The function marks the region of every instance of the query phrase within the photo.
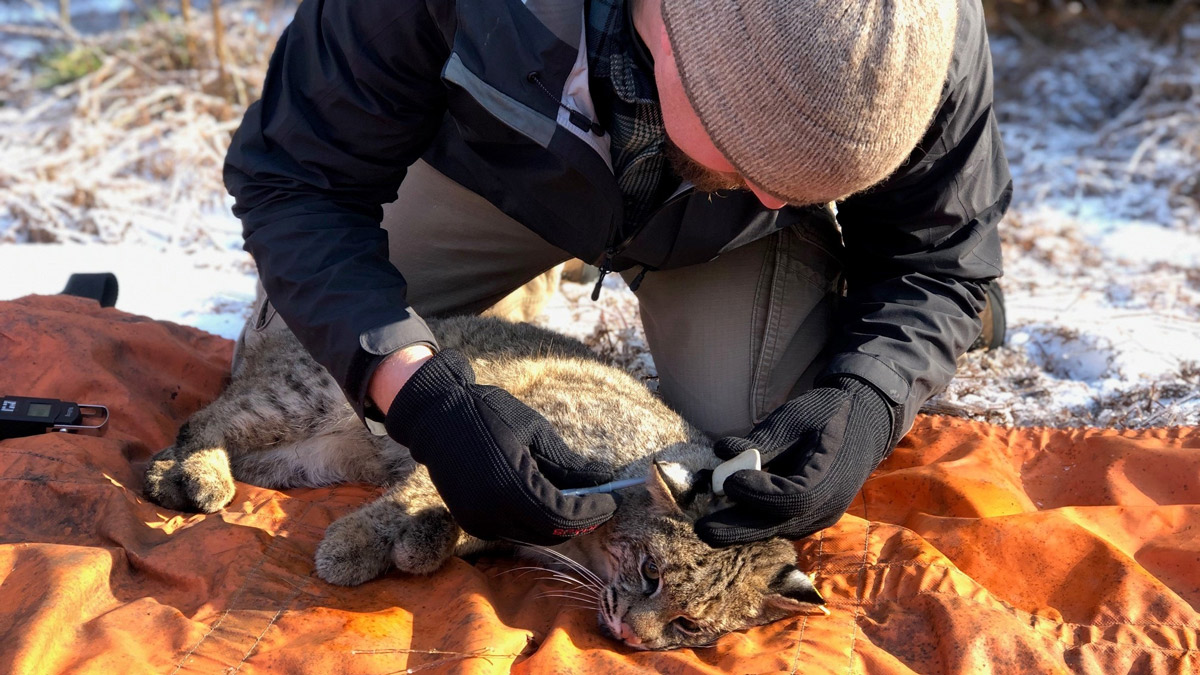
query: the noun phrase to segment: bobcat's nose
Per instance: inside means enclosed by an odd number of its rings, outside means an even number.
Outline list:
[[[623,620],[619,625],[619,638],[627,644],[631,646],[642,646],[642,641],[626,623]]]

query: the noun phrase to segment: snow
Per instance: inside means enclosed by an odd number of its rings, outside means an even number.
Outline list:
[[[0,247],[0,267],[3,271],[3,298],[13,298],[33,294],[52,294],[61,291],[71,273],[96,272],[115,272],[120,286],[117,309],[191,326],[231,339],[237,337],[255,297],[256,277],[230,262],[246,255],[215,251],[200,251],[193,253],[138,244],[103,246],[76,244],[6,244]]]
[[[1095,240],[1106,256],[1120,263],[1133,264],[1142,266],[1160,263],[1182,268],[1200,268],[1200,236],[1192,232],[1165,228],[1157,224],[1138,221],[1128,221],[1121,224],[1105,226],[1105,231],[1095,236]]]
[[[57,18],[60,14],[57,2],[51,3],[38,0],[8,0],[0,2],[0,23],[25,24]],[[92,14],[104,14],[113,15],[134,10],[138,7],[133,0],[71,0],[71,15]]]
[[[1053,51],[1009,37],[992,38],[997,75],[997,112],[1014,176],[1015,199],[1003,226],[1006,272],[1004,279],[1010,329],[1008,347],[989,354],[970,354],[960,366],[961,377],[935,402],[987,419],[1018,424],[1084,424],[1130,426],[1200,422],[1200,386],[1196,359],[1200,357],[1200,140],[1200,80],[1193,66],[1200,53],[1200,24],[1182,29],[1178,45],[1156,45],[1141,37],[1109,28],[1090,31],[1076,48]]]
[[[575,283],[565,280],[561,286],[561,293],[549,300],[539,324],[583,341],[614,363],[623,367],[653,390],[657,391],[657,374],[641,323],[637,300],[618,274],[611,274],[605,277],[601,293],[595,302],[590,299],[595,283]]]
[[[1156,44],[1134,33],[1093,27],[1051,47],[1013,36],[993,37],[998,115],[1015,182],[1014,202],[1002,226],[1009,333],[1006,347],[960,360],[960,375],[928,409],[1008,424],[1066,426],[1155,426],[1200,423],[1200,117],[1200,23],[1181,27],[1171,44]],[[174,135],[131,134],[106,112],[83,119],[71,112],[70,91],[40,95],[69,96],[40,116],[21,115],[42,98],[0,108],[0,299],[59,291],[71,271],[116,271],[122,284],[118,308],[234,337],[248,312],[255,285],[253,265],[240,247],[239,228],[219,181],[219,154],[237,120],[225,119],[207,97],[177,108],[164,98],[160,120],[178,128]],[[608,276],[599,302],[590,301],[591,285],[565,282],[540,322],[581,339],[654,386],[655,372],[638,316],[636,299],[615,274]],[[29,39],[1,39],[0,82],[14,90],[28,78]],[[82,145],[87,150],[55,170],[70,180],[38,175],[45,137]],[[48,244],[29,225],[29,212],[59,219],[51,232],[61,244]],[[266,51],[242,71],[261,76]],[[7,12],[28,13],[12,3],[0,5],[0,23]],[[97,7],[125,5],[125,0],[88,0]],[[235,34],[245,13],[229,16]],[[160,160],[138,161],[147,152]]]

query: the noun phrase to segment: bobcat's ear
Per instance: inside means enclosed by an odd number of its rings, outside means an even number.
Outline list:
[[[763,599],[762,613],[771,621],[812,609],[814,606],[828,614],[824,607],[825,600],[815,588],[810,577],[793,565],[785,564],[770,583],[769,588]]]
[[[646,483],[652,503],[656,509],[669,515],[684,515],[683,506],[694,479],[690,471],[678,463],[670,462],[654,462],[651,467],[649,476]]]
[[[646,483],[654,507],[663,513],[693,519],[697,518],[706,510],[708,501],[700,498],[706,494],[711,496],[712,470],[704,469],[693,472],[680,463],[674,462],[656,462],[651,466],[650,474]]]

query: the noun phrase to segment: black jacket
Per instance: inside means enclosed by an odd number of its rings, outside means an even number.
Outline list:
[[[585,60],[582,0],[304,0],[272,55],[261,100],[249,108],[228,152],[224,177],[244,226],[245,246],[257,262],[262,283],[279,313],[362,414],[368,378],[384,356],[412,343],[436,343],[424,323],[407,305],[405,278],[389,263],[386,236],[380,226],[381,204],[394,200],[407,166],[422,157],[445,174],[481,195],[547,240],[578,257],[620,269],[640,265],[663,269],[698,263],[796,222],[803,209],[766,210],[747,192],[713,197],[685,190],[671,199],[633,236],[620,231],[622,201],[611,169],[606,136],[595,131],[586,73],[574,69]],[[908,161],[888,180],[839,204],[849,291],[826,375],[847,374],[865,378],[902,408],[896,428],[907,429],[920,404],[952,378],[956,359],[980,333],[981,283],[1002,273],[997,225],[1011,198],[1011,182],[992,110],[991,62],[979,0],[963,0],[954,55],[936,119]]]

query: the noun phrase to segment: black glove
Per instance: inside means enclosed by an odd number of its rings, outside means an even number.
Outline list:
[[[609,494],[566,497],[548,478],[557,482],[560,487],[574,487],[613,480],[610,468],[588,463],[572,452],[546,419],[501,388],[477,385],[473,371],[465,356],[454,350],[444,350],[422,365],[398,393],[385,416],[385,427],[392,438],[408,447],[414,459],[428,468],[432,480],[456,521],[466,532],[483,539],[507,539],[526,543],[553,545],[596,528],[612,516],[616,504]]]
[[[893,450],[893,408],[872,386],[857,378],[839,376],[822,386],[786,403],[753,428],[747,438],[729,437],[716,442],[715,453],[727,460],[750,448],[758,448],[763,457],[763,471],[743,470],[732,474],[724,483],[724,492],[735,504],[703,516],[695,525],[696,532],[708,544],[719,547],[761,540],[774,536],[797,539],[834,524],[844,513],[872,471]]]

